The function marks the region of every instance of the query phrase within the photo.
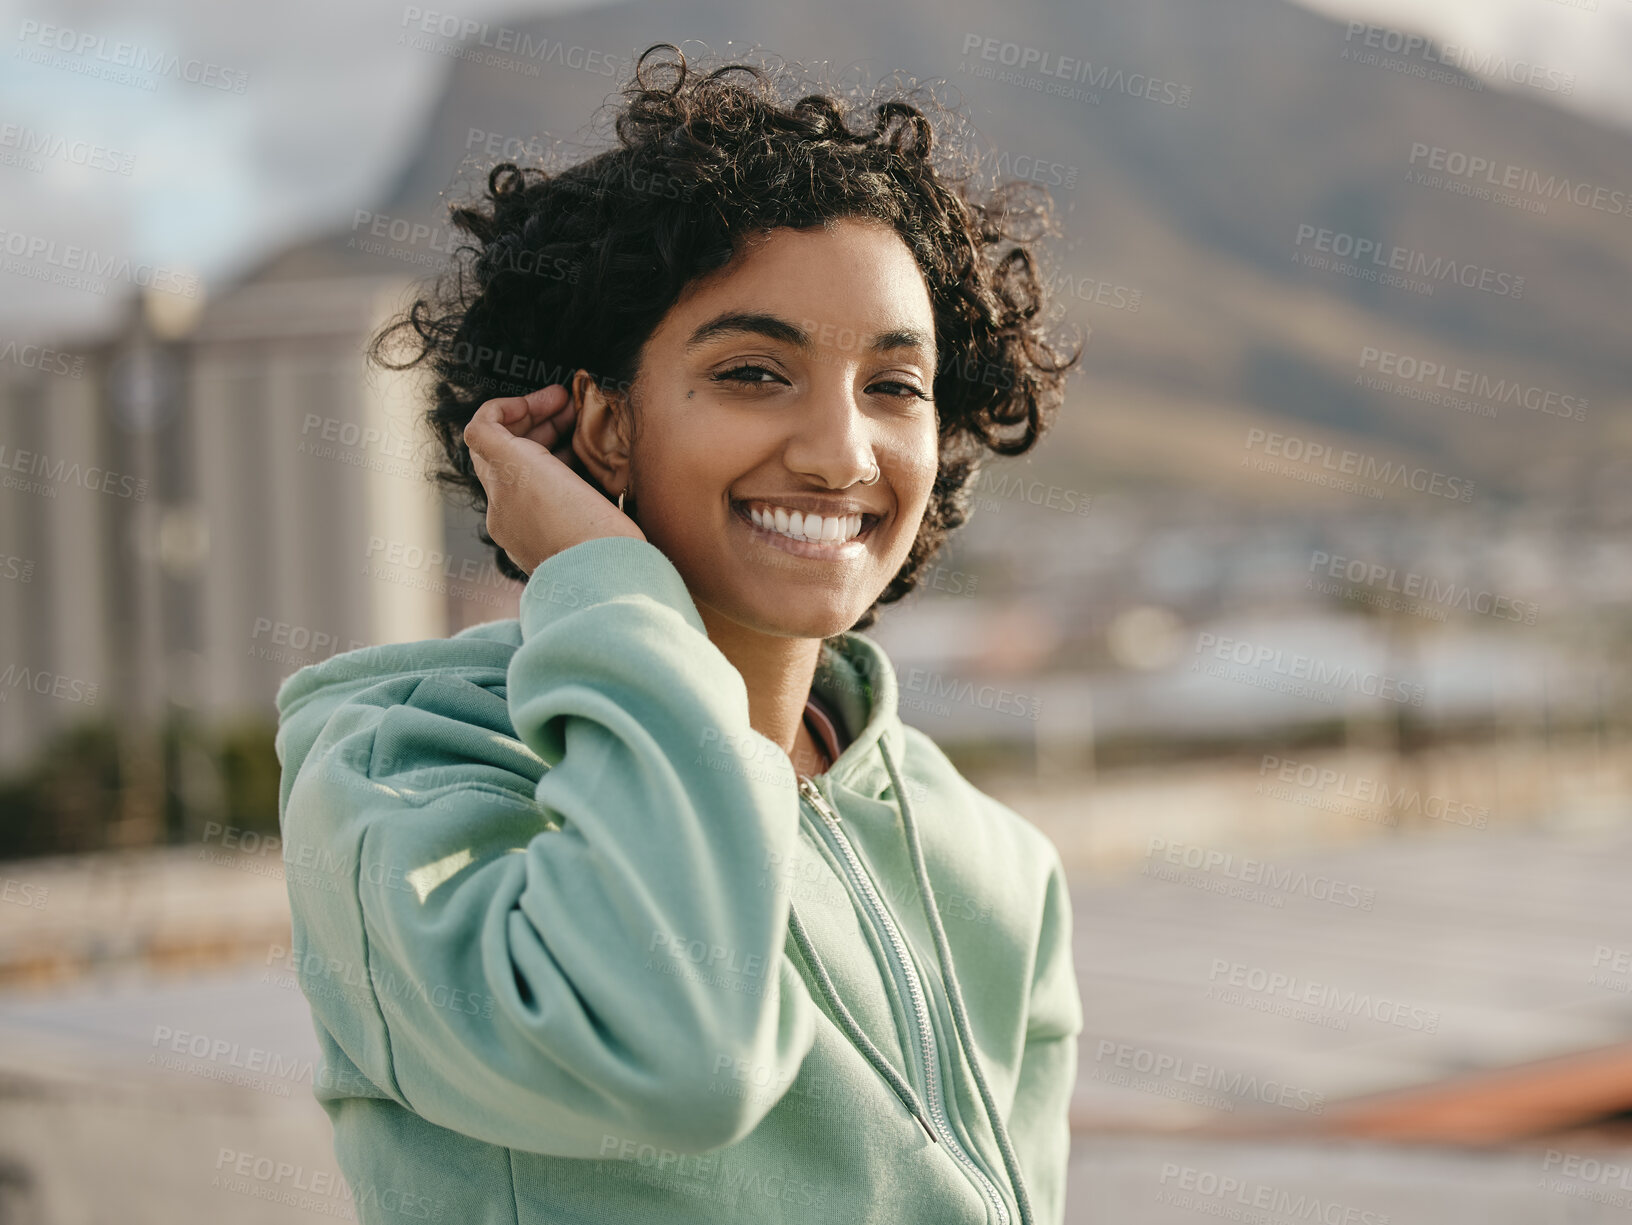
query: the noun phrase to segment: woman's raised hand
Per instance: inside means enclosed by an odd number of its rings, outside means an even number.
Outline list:
[[[520,569],[529,574],[544,560],[580,542],[601,537],[624,536],[645,540],[643,531],[585,477],[570,444],[576,411],[564,385],[552,384],[523,396],[494,398],[482,404],[462,433],[487,498],[486,528],[490,536]]]

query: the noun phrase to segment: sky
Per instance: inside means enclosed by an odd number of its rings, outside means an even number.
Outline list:
[[[251,7],[196,0],[157,0],[132,8],[82,0],[0,0],[0,150],[0,352],[8,341],[64,339],[110,326],[122,299],[117,281],[104,293],[43,283],[19,270],[15,252],[48,243],[71,244],[201,279],[203,290],[280,246],[340,222],[378,195],[403,162],[438,92],[449,60],[396,46],[405,7],[401,0],[287,0]],[[1302,5],[1345,20],[1363,20],[1571,68],[1579,79],[1574,97],[1550,99],[1632,127],[1632,0],[1574,0],[1599,7],[1591,11],[1555,0],[1298,0]],[[58,55],[57,63],[38,63],[56,40],[133,44],[150,61],[195,61],[212,76],[203,82],[148,76],[152,89],[95,78],[75,69],[98,66],[94,52]],[[579,7],[573,0],[467,1],[457,7],[463,17],[494,20]],[[19,145],[43,141],[62,152],[24,155]]]

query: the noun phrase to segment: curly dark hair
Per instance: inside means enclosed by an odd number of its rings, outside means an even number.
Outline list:
[[[977,158],[937,137],[926,112],[938,116],[945,134],[961,127],[962,117],[917,85],[878,88],[853,104],[872,115],[871,129],[849,127],[842,95],[817,92],[790,99],[803,86],[741,61],[701,73],[674,44],[659,43],[640,55],[615,116],[616,145],[556,172],[506,161],[491,167],[479,202],[450,205],[451,223],[468,236],[434,286],[372,338],[369,360],[393,371],[424,365],[434,374],[428,418],[442,451],[434,476],[485,513],[486,499],[461,433],[483,401],[562,381],[584,368],[609,395],[625,394],[634,382],[644,344],[688,283],[728,264],[746,237],[781,227],[807,229],[845,217],[882,220],[904,239],[925,279],[934,315],[939,364],[932,387],[938,416],[938,471],[918,535],[902,568],[852,629],[870,628],[880,607],[912,592],[952,531],[967,521],[971,491],[986,451],[1010,457],[1027,452],[1051,423],[1082,345],[1067,357],[1045,333],[1045,293],[1033,244],[1056,231],[1047,192],[1025,181],[1000,182],[984,192],[974,181]],[[502,574],[526,578],[482,529]],[[412,349],[400,362],[387,356],[404,339]]]

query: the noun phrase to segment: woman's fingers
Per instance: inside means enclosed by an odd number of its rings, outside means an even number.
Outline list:
[[[561,406],[525,436],[550,450],[558,452],[569,445],[576,418],[575,406],[569,398]]]
[[[575,416],[575,407],[566,387],[556,384],[545,387],[518,399],[522,410],[515,420],[507,419],[506,424],[514,434],[553,451],[558,450],[570,436]]]
[[[552,384],[522,396],[500,397],[484,402],[475,415],[502,425],[515,436],[525,437],[549,423],[571,404],[567,389],[559,384]]]
[[[483,402],[464,430],[464,440],[474,454],[480,453],[492,458],[514,438],[535,443],[549,450],[558,450],[570,436],[576,413],[566,388],[558,383],[518,397],[502,397]]]
[[[500,397],[480,404],[463,431],[474,471],[487,493],[486,524],[489,536],[523,572],[530,573],[540,561],[583,540],[616,534],[646,540],[640,528],[615,508],[588,475],[569,443],[576,417],[567,389],[556,383],[521,397]]]
[[[463,431],[463,438],[475,461],[490,460],[514,442],[515,437],[505,423],[502,401],[487,401],[477,409]]]

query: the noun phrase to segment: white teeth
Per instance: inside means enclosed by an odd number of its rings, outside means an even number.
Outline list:
[[[847,541],[859,535],[863,526],[863,516],[859,514],[843,516],[824,516],[796,511],[790,512],[780,507],[763,510],[757,507],[749,507],[749,517],[756,526],[796,539],[819,543],[829,544]]]

